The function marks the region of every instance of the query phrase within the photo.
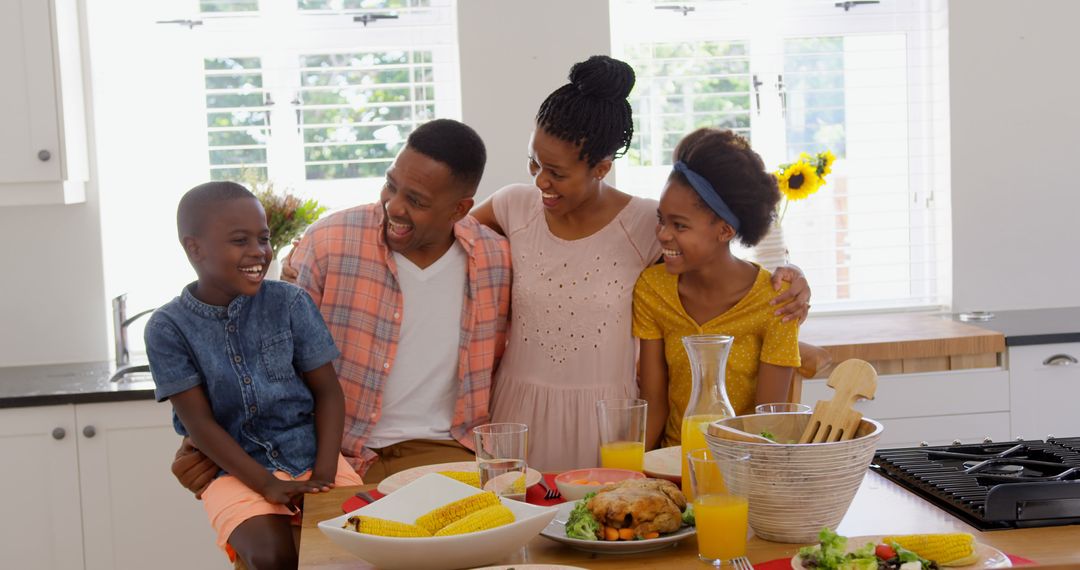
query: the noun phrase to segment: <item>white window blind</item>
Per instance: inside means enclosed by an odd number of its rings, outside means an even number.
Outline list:
[[[457,82],[456,37],[452,0],[296,0],[292,3],[249,0],[200,0],[198,19],[203,23],[191,31],[201,35],[199,53],[204,58],[208,132],[208,171],[212,179],[269,180],[316,198],[334,209],[376,199],[386,169],[413,128],[436,117],[460,117]]]
[[[819,0],[708,0],[690,1],[612,0],[613,52],[633,65],[639,77],[631,98],[635,116],[635,138],[628,159],[616,162],[620,187],[636,194],[657,198],[670,170],[671,152],[681,136],[700,126],[729,128],[747,136],[771,170],[801,154],[832,150],[838,158],[826,185],[810,198],[789,205],[782,225],[791,260],[805,271],[813,289],[815,311],[864,310],[935,307],[949,304],[950,280],[947,43],[947,8],[945,0],[891,0],[855,5]]]

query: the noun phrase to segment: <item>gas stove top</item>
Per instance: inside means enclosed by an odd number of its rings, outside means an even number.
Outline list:
[[[1000,443],[962,444],[947,446],[883,449],[876,452],[871,468],[981,530],[1080,524],[1080,437],[1074,438],[1053,438],[1046,441],[1028,440]]]

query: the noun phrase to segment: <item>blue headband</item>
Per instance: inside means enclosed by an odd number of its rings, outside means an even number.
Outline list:
[[[692,188],[697,194],[718,216],[729,224],[738,233],[740,226],[740,221],[711,185],[704,177],[690,169],[683,161],[677,161],[673,166],[673,170],[684,175]]]

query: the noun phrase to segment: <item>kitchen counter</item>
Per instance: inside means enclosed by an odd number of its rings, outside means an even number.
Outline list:
[[[148,373],[132,373],[121,382],[108,382],[115,367],[111,361],[13,367],[0,367],[0,408],[139,400],[153,399],[154,385]]]
[[[980,532],[879,475],[869,471],[850,508],[837,530],[844,536],[954,532],[970,532],[980,542],[994,547],[1006,553],[1028,558],[1040,564],[1080,563],[1080,549],[1076,548],[1077,526],[1068,526]],[[674,548],[634,555],[600,555],[576,551],[538,535],[524,550],[496,563],[503,564],[542,563],[571,565],[586,568],[608,568],[625,570],[653,568],[684,568],[694,570],[706,568],[698,559],[696,539],[683,540]],[[341,515],[340,505],[358,489],[371,487],[342,487],[325,494],[307,495],[301,536],[299,568],[308,570],[365,569],[372,567],[329,541],[317,528],[317,522]],[[801,545],[773,543],[754,537],[749,541],[747,556],[754,564],[793,556]]]
[[[963,323],[989,331],[1004,333],[1006,346],[1019,346],[1076,342],[1080,341],[1080,307],[1066,307],[1064,308],[1002,311],[992,311],[993,319],[986,321],[967,321]],[[956,322],[960,322],[959,315],[950,315]]]
[[[1000,332],[956,321],[949,315],[925,313],[884,313],[812,317],[800,328],[800,340],[827,349],[834,364],[852,358],[858,358],[870,362],[880,374],[894,374],[998,367],[1006,346],[1004,335]],[[830,369],[819,370],[817,377],[826,377]]]

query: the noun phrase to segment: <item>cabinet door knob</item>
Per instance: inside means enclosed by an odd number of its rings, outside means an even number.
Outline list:
[[[1049,357],[1042,363],[1047,366],[1068,366],[1078,364],[1078,359],[1072,355],[1066,354],[1056,354]]]
[[[51,158],[51,153],[47,150],[42,150],[38,151],[37,156],[40,161],[45,162],[49,161]]]
[[[84,427],[82,431],[84,436],[88,438],[92,438],[96,435],[96,431],[93,425],[89,425]]]
[[[57,440],[61,440],[65,438],[66,434],[66,430],[62,427],[58,427],[53,429],[51,434],[53,438]]]

